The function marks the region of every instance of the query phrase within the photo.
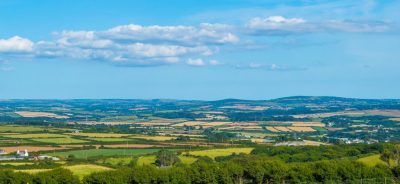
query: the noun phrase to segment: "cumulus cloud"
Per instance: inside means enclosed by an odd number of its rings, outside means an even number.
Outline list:
[[[29,52],[33,50],[34,43],[28,39],[23,38],[18,36],[15,36],[8,39],[0,39],[0,52],[7,52],[5,53],[12,52],[10,53],[17,52]]]
[[[205,63],[202,59],[198,58],[199,59],[193,59],[189,58],[186,63],[187,65],[194,66],[204,66],[205,64]]]
[[[251,19],[246,25],[247,31],[253,34],[264,35],[283,35],[299,33],[326,32],[342,32],[365,33],[369,33],[384,32],[390,30],[390,24],[386,22],[380,21],[367,21],[345,20],[332,20],[312,21],[308,21],[302,18],[286,18],[282,16],[272,16],[264,18],[256,17]]]

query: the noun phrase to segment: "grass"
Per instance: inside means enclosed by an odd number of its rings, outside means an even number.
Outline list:
[[[144,165],[150,165],[154,163],[155,163],[156,159],[156,156],[154,155],[149,155],[145,156],[142,156],[138,158],[137,165],[141,166]]]
[[[136,155],[152,153],[156,152],[160,149],[90,149],[86,150],[77,150],[65,151],[61,152],[49,153],[49,155],[64,158],[71,154],[72,155],[73,155],[77,158],[83,158],[99,156],[117,156]]]
[[[112,169],[107,167],[97,165],[89,164],[79,164],[81,165],[63,166],[63,168],[70,170],[73,174],[77,176],[81,179],[83,179],[83,177],[89,175],[93,173],[98,172],[110,170]]]
[[[87,138],[87,139],[100,142],[122,142],[133,141],[132,139],[122,138],[114,137],[116,138],[110,137],[94,137],[92,138]]]
[[[122,134],[106,133],[70,133],[66,135],[81,136],[85,137],[102,138],[118,138],[128,136],[131,134]]]
[[[380,159],[381,154],[377,154],[373,155],[365,157],[359,158],[358,161],[365,164],[366,165],[371,167],[375,166],[379,164],[387,165],[387,163]],[[390,162],[391,166],[395,166],[396,165],[394,160],[390,160]]]
[[[192,151],[188,154],[195,156],[207,156],[213,159],[215,159],[215,157],[222,156],[228,156],[234,153],[238,154],[241,153],[249,154],[253,149],[254,148],[227,148],[223,149],[215,149],[196,151]]]
[[[130,157],[119,157],[117,158],[110,158],[102,159],[95,162],[98,163],[102,163],[112,165],[112,166],[125,165],[129,164],[132,160],[134,158]]]
[[[130,138],[142,139],[156,141],[165,141],[172,140],[176,139],[176,137],[162,136],[149,136],[137,135],[133,135],[135,136],[130,136]]]
[[[25,169],[23,170],[14,170],[17,172],[22,172],[30,174],[34,174],[38,173],[53,170],[51,169]]]
[[[68,144],[81,143],[85,143],[89,141],[83,140],[67,137],[63,137],[65,138],[42,138],[30,139],[37,142],[38,142],[54,144]]]
[[[3,162],[5,163],[0,163],[0,165],[6,165],[17,166],[28,165],[32,165],[35,163],[29,162]]]
[[[5,125],[4,126],[0,126],[0,132],[31,132],[40,131],[44,131],[45,129],[41,127],[24,126]]]
[[[67,137],[66,135],[58,134],[52,134],[41,133],[37,134],[21,134],[5,135],[1,135],[2,137],[11,138],[22,138],[20,139],[27,138],[60,138]]]
[[[197,162],[197,158],[195,158],[193,157],[180,155],[179,158],[180,159],[182,163],[187,164],[191,164],[195,162],[196,160]]]

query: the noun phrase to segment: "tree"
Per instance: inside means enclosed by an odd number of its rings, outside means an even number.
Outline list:
[[[160,167],[171,166],[180,161],[180,160],[176,153],[168,150],[163,149],[159,151],[156,156],[157,157],[156,161],[156,165]]]

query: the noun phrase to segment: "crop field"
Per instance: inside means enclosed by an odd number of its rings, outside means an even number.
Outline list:
[[[170,136],[154,136],[138,135],[133,135],[135,136],[131,136],[128,138],[142,139],[156,141],[167,141],[176,139],[176,137]]]
[[[222,156],[228,156],[234,153],[238,154],[241,153],[249,154],[253,149],[254,148],[226,148],[224,149],[214,149],[197,151],[193,151],[189,152],[190,155],[197,156],[207,156],[213,159],[215,159],[215,157]]]
[[[203,125],[201,126],[210,127],[217,126],[226,125],[231,123],[233,122],[208,122],[200,125]]]
[[[116,144],[102,145],[106,148],[149,148],[158,146],[162,146],[160,145],[143,144],[129,144],[131,143],[127,144],[126,143],[124,144]]]
[[[6,165],[17,166],[28,165],[32,165],[35,163],[29,162],[0,162],[0,165]]]
[[[325,127],[325,124],[324,123],[316,122],[294,122],[293,121],[292,126],[307,127]]]
[[[20,138],[22,139],[27,138],[25,139],[34,138],[63,138],[68,137],[68,136],[60,134],[51,134],[42,133],[38,134],[20,134],[4,135],[0,135],[0,136],[8,138]]]
[[[100,142],[122,142],[133,141],[132,139],[122,138],[114,137],[116,138],[112,137],[90,137],[92,138],[88,138],[86,139]]]
[[[317,131],[310,127],[300,127],[292,126],[290,127],[286,127],[292,131],[299,132],[312,132]]]
[[[16,172],[22,172],[30,174],[36,174],[41,172],[50,171],[53,169],[25,169],[21,170],[17,169],[19,170],[13,170]]]
[[[103,163],[106,164],[113,165],[111,166],[125,165],[129,164],[132,160],[134,158],[130,157],[112,157],[104,159],[103,159],[96,161],[96,163],[103,164]]]
[[[180,159],[182,163],[186,164],[190,164],[189,165],[195,162],[196,160],[197,162],[197,158],[193,157],[180,155],[179,158]]]
[[[45,129],[41,127],[25,126],[9,125],[2,125],[4,126],[0,126],[0,132],[30,132],[40,131],[44,131]]]
[[[190,126],[198,126],[203,124],[207,122],[197,121],[188,121],[186,122],[180,123],[172,125],[173,126],[177,127]]]
[[[275,126],[274,128],[279,131],[284,132],[290,132],[291,130],[286,127],[280,126]]]
[[[147,154],[156,152],[160,149],[88,149],[86,150],[74,150],[58,152],[53,153],[49,153],[50,156],[56,156],[65,158],[69,155],[73,155],[77,158],[85,158],[99,156],[122,156]]]
[[[53,144],[70,144],[81,143],[85,143],[89,141],[83,140],[67,137],[63,137],[65,138],[40,138],[30,139],[37,142],[39,142]]]
[[[81,165],[64,166],[62,167],[71,171],[72,171],[73,174],[77,176],[81,179],[85,176],[89,175],[93,173],[98,172],[109,170],[111,170],[111,168],[106,167],[97,165],[89,164],[79,164]]]
[[[391,118],[390,120],[396,121],[400,121],[400,118]]]
[[[145,156],[142,156],[138,158],[137,163],[138,166],[146,165],[150,165],[154,163],[155,163],[156,160],[156,156],[154,155],[149,155]]]
[[[266,127],[266,129],[272,132],[279,132],[279,130],[275,129],[277,128],[271,127]]]
[[[70,133],[66,135],[81,136],[86,137],[103,138],[118,138],[128,136],[132,134],[125,134],[109,133]]]
[[[52,113],[46,112],[36,112],[24,111],[20,111],[18,112],[14,112],[17,114],[21,116],[26,118],[43,117],[53,118],[62,119],[66,119],[70,117],[66,116],[63,116]]]
[[[46,151],[60,150],[65,149],[67,148],[58,147],[42,146],[15,146],[11,147],[0,147],[7,153],[16,152],[18,150],[26,150],[24,149],[31,151],[29,152]]]

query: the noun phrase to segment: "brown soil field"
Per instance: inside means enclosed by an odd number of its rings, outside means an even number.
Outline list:
[[[202,126],[212,127],[213,126],[217,126],[226,125],[231,123],[233,122],[210,122],[202,124]]]
[[[313,132],[317,130],[315,130],[310,127],[297,127],[291,126],[293,127],[286,127],[289,129],[293,131],[300,132]]]
[[[19,112],[14,112],[17,114],[23,117],[29,118],[38,117],[45,117],[61,119],[66,119],[70,117],[66,116],[61,116],[53,113],[45,112],[38,112],[22,111],[17,111]]]

